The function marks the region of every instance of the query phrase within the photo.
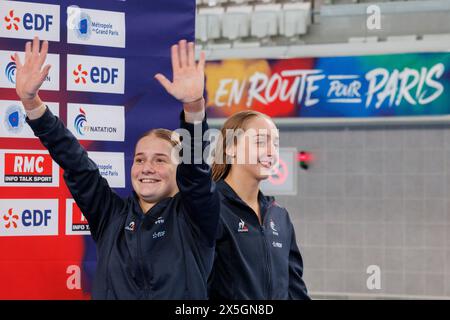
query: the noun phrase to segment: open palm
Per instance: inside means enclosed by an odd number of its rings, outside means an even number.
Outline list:
[[[51,66],[47,65],[43,68],[48,52],[48,42],[44,41],[40,50],[40,44],[39,39],[35,36],[31,45],[31,42],[27,42],[25,48],[25,60],[23,64],[21,62],[18,54],[15,52],[16,70],[16,92],[22,101],[31,100],[35,98],[41,86],[48,74]]]
[[[173,96],[178,100],[185,104],[199,100],[203,97],[204,85],[205,75],[204,77],[205,56],[204,52],[201,53],[199,63],[196,65],[195,58],[194,42],[187,43],[186,40],[182,40],[176,45],[172,46],[171,51],[173,78],[172,82],[167,79],[164,75],[158,73],[155,77],[161,84],[165,88],[167,92]]]

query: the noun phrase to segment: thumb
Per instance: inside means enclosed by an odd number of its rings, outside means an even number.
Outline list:
[[[19,56],[17,52],[14,54],[15,64],[16,62],[16,66],[19,70],[22,66],[22,64]]]
[[[163,75],[159,73],[155,75],[155,77],[159,82],[165,89],[167,92],[171,93],[173,84]]]
[[[45,80],[49,73],[49,71],[51,67],[51,65],[46,65],[43,69],[40,76],[40,81],[41,83]]]

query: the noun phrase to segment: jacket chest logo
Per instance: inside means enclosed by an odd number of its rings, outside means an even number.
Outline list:
[[[273,247],[278,248],[282,248],[283,246],[281,242],[279,242],[273,241],[272,244]]]
[[[246,232],[250,231],[248,229],[248,227],[242,219],[240,219],[240,221],[238,225],[238,230],[236,231],[241,232]]]
[[[163,217],[159,217],[155,222],[154,224],[156,225],[160,224],[164,224],[165,221]]]
[[[152,238],[155,239],[162,238],[166,235],[166,231],[164,230],[160,230],[162,231],[157,231],[153,233]],[[155,226],[159,226],[164,224],[165,222],[164,218],[163,217],[159,217],[154,223]]]
[[[152,236],[153,238],[154,239],[161,238],[165,236],[166,232],[167,231],[160,231],[158,232],[154,232]]]
[[[276,226],[273,220],[271,218],[270,223],[270,227],[272,231],[273,235],[279,236],[279,234]]]
[[[131,221],[126,227],[125,225],[125,230],[127,230],[133,232],[135,229],[136,225],[134,221]]]

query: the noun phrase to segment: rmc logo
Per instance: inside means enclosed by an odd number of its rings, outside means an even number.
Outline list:
[[[14,153],[5,153],[4,160],[4,183],[30,183],[34,184],[53,183],[53,162],[51,156],[48,154],[15,153]]]

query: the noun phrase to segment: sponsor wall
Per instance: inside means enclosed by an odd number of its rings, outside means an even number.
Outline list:
[[[15,92],[15,51],[23,58],[24,44],[35,36],[49,41],[50,47],[47,62],[52,68],[41,89],[40,95],[52,112],[60,118],[88,151],[89,156],[96,162],[102,174],[121,196],[128,196],[131,192],[129,173],[132,161],[134,144],[140,135],[151,128],[162,127],[173,129],[177,127],[181,105],[168,96],[153,77],[159,71],[171,77],[170,46],[182,38],[192,40],[194,35],[195,15],[195,0],[115,1],[81,1],[0,1],[0,251],[0,299],[89,299],[95,269],[96,253],[87,222],[65,185],[61,170],[48,153],[26,123],[24,110]]]

